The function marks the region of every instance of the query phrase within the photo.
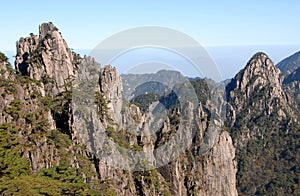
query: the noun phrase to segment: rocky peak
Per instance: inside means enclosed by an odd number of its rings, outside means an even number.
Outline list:
[[[243,98],[249,98],[253,92],[266,86],[272,86],[272,94],[276,96],[284,96],[282,91],[281,86],[282,81],[281,81],[279,76],[280,72],[274,65],[270,59],[266,54],[260,52],[254,55],[247,64],[245,68],[239,72],[231,82],[227,86],[227,91],[232,93],[226,96],[230,99],[236,97],[231,91],[236,88],[243,92]]]
[[[282,82],[280,78],[280,72],[274,65],[268,56],[263,53],[257,53],[250,59],[245,68],[240,71],[231,81],[226,87],[226,92],[228,104],[227,115],[227,126],[231,127],[233,126],[238,127],[241,125],[246,126],[242,119],[246,117],[251,118],[273,116],[279,122],[287,120],[291,115],[294,120],[295,118],[295,110],[290,106],[293,101],[284,91],[282,86]],[[251,134],[256,135],[255,131],[251,129]],[[249,139],[250,136],[246,136],[242,138],[245,138]],[[244,128],[249,131],[249,128]]]
[[[48,22],[50,23],[45,23],[41,24],[39,28],[39,32],[40,36],[47,36],[45,35],[50,34],[55,31],[58,31],[58,28],[55,26],[54,25],[52,22]]]
[[[51,89],[53,95],[54,95],[65,90],[67,84],[71,79],[74,75],[75,67],[73,54],[65,41],[62,37],[57,28],[50,22],[40,25],[39,30],[39,36],[37,36],[32,34],[28,37],[20,39],[17,43],[17,52],[15,64],[16,70],[20,72],[23,76],[28,76],[33,79],[38,80],[43,80],[48,79],[44,83],[48,83],[49,89]]]
[[[274,65],[270,59],[266,54],[260,52],[257,53],[250,59],[245,68],[240,71],[231,81],[226,87],[227,97],[228,100],[249,99],[253,94],[261,90],[266,90],[267,95],[280,98],[287,102],[287,97],[282,88],[282,82],[280,78],[280,72]]]
[[[106,66],[100,70],[100,77],[99,79],[100,91],[108,102],[108,106],[109,112],[112,116],[112,117],[114,121],[119,123],[121,122],[121,118],[122,98],[123,88],[122,84],[122,80],[119,74],[117,73],[116,68],[111,66],[112,65],[108,65]]]

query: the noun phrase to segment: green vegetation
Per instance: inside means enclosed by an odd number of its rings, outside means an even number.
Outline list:
[[[65,134],[58,130],[51,130],[50,134],[48,134],[47,141],[48,144],[54,144],[58,152],[61,157],[61,163],[66,163],[70,162],[70,161],[72,154],[70,153],[70,149],[69,149],[72,143],[71,139],[70,139],[69,135]]]
[[[117,131],[116,130],[116,129],[112,127],[108,127],[106,130],[108,137],[112,138],[115,143],[120,147],[119,149],[122,150],[121,148],[124,148],[130,150],[139,151],[143,151],[143,145],[141,144],[132,144],[132,145],[129,143],[130,139],[136,137],[136,136],[129,133],[122,129]]]
[[[112,127],[108,127],[106,130],[107,135],[114,140],[114,142],[120,146],[120,147],[128,149],[130,148],[130,145],[128,139],[125,135],[127,133],[123,130],[119,131],[119,132],[115,130],[116,129]]]
[[[101,183],[95,186],[92,190],[88,184],[84,183],[84,179],[78,176],[76,172],[75,168],[72,168],[67,165],[63,164],[58,166],[52,167],[48,169],[44,169],[40,170],[37,174],[31,175],[23,175],[10,179],[4,180],[0,179],[0,194],[3,195],[105,195],[109,196],[112,195],[116,195],[113,189],[106,183]]]
[[[142,94],[136,97],[132,100],[130,101],[141,108],[140,109],[144,112],[147,111],[150,105],[154,102],[159,100],[160,96],[158,94],[152,93],[148,93],[150,94]]]
[[[92,168],[93,160],[81,152],[85,152],[85,147],[78,144],[74,147],[65,127],[57,126],[57,130],[51,130],[48,118],[46,116],[48,111],[52,112],[56,112],[54,117],[60,118],[65,116],[71,96],[71,91],[66,91],[59,94],[53,98],[48,96],[42,97],[38,90],[40,82],[20,75],[16,75],[17,80],[12,80],[6,79],[0,80],[1,99],[7,100],[7,104],[2,108],[1,113],[8,119],[13,119],[8,123],[4,123],[0,124],[0,195],[116,195],[114,189],[106,182],[100,182],[96,180],[97,174]],[[57,161],[48,163],[56,166],[42,169],[38,171],[32,171],[30,157],[38,147],[46,145],[46,150],[52,151],[59,160],[59,166]],[[22,88],[30,92],[30,100],[23,99]],[[78,169],[69,165],[73,157],[77,158]],[[40,159],[35,161],[44,161],[46,154],[41,154]],[[55,116],[58,112],[62,116]],[[85,176],[84,180],[81,176]]]
[[[25,159],[20,156],[21,150],[25,147],[20,144],[21,139],[17,137],[18,132],[20,128],[11,123],[3,123],[0,127],[0,179],[8,179],[13,178],[17,176],[23,175],[27,175],[30,173],[29,164],[28,160]]]
[[[13,117],[14,120],[17,120],[19,117],[21,111],[22,105],[21,101],[19,100],[12,100],[10,104],[5,106],[3,110],[4,114],[7,114]]]
[[[201,102],[204,106],[206,103],[206,102],[210,97],[210,93],[209,88],[206,81],[204,80],[206,79],[199,79],[201,78],[194,80],[190,80],[191,83],[194,89],[197,96],[199,102]]]
[[[260,195],[265,195],[269,193],[276,193],[277,195],[296,194],[299,186],[299,176],[300,172],[297,164],[300,160],[299,147],[299,134],[296,128],[292,128],[289,133],[285,133],[285,130],[274,130],[270,133],[265,133],[264,138],[259,140],[251,140],[246,147],[241,149],[238,153],[238,171],[237,178],[239,187],[241,192],[248,194],[254,193]]]
[[[271,193],[275,193],[278,195],[294,194],[295,195],[299,194],[299,177],[300,171],[297,163],[300,161],[299,146],[299,135],[295,129],[288,133],[281,133],[279,137],[275,132],[282,132],[284,130],[276,130],[270,135],[265,135],[263,140],[250,140],[246,147],[240,149],[237,155],[238,161],[238,169],[237,178],[239,191],[244,194],[267,195]]]
[[[256,93],[247,100],[243,100],[245,105],[243,110],[239,113],[236,121],[230,132],[237,147],[236,155],[238,164],[237,181],[237,186],[239,194],[246,195],[298,195],[300,184],[300,172],[299,168],[300,156],[300,140],[299,125],[293,121],[291,117],[281,104],[279,99],[275,98],[270,102],[269,91],[272,87],[266,87],[259,89],[258,86],[255,90]],[[273,112],[267,116],[260,108],[264,108],[265,103],[272,104]],[[247,135],[248,131],[252,134],[248,142],[238,143]],[[281,120],[277,120],[283,118],[278,116],[278,112],[281,108],[286,113],[286,117]],[[249,110],[252,112],[249,114]]]
[[[104,119],[111,121],[111,120],[108,114],[108,102],[104,99],[103,95],[99,92],[96,92],[95,95],[95,103],[97,106],[97,113],[99,117],[99,118],[102,122]]]
[[[4,88],[3,92],[4,91],[1,96],[4,98],[7,94],[11,94],[15,93],[17,89],[16,90],[16,85],[12,82],[8,80],[6,80],[2,78],[0,78],[0,87],[3,87]]]
[[[145,186],[153,192],[151,193],[157,193],[157,195],[171,195],[169,188],[171,184],[167,182],[162,181],[162,179],[160,176],[159,172],[155,169],[150,169],[152,170],[138,171],[133,173],[135,185],[138,192],[138,193],[142,195],[142,186]]]
[[[3,62],[7,62],[8,60],[9,59],[5,56],[6,55],[1,52],[0,53],[0,63]]]
[[[42,169],[35,174],[32,174],[29,160],[23,157],[22,154],[31,147],[27,145],[26,137],[20,137],[19,134],[23,128],[17,126],[13,123],[3,123],[0,127],[0,195],[29,195],[35,195],[116,195],[114,190],[107,183],[94,181],[92,183],[85,183],[84,179],[77,173],[86,172],[89,179],[92,178],[89,167],[91,167],[91,160],[86,160],[86,158],[77,156],[80,158],[79,163],[80,167],[79,169],[73,168],[68,165],[72,154],[70,154],[69,149],[71,145],[71,141],[68,135],[63,133],[58,130],[46,131],[50,129],[42,131],[36,128],[36,133],[30,135],[28,139],[32,141],[38,141],[40,137],[47,136],[49,145],[55,145],[59,155],[61,158],[61,164],[47,169]],[[25,118],[36,127],[37,127],[36,123],[39,123],[37,117],[33,114],[27,114]]]

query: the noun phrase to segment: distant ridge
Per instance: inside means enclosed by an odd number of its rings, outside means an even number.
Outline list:
[[[290,56],[286,58],[277,64],[276,67],[278,67],[284,75],[285,74],[289,74],[296,70],[296,69],[300,67],[300,51],[297,52]]]

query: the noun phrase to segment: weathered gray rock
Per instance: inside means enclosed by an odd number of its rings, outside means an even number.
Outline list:
[[[22,75],[31,77],[32,79],[39,80],[47,80],[49,88],[48,91],[51,90],[52,95],[59,93],[71,88],[69,84],[73,78],[75,73],[74,69],[76,66],[73,61],[73,55],[67,44],[56,27],[51,23],[43,23],[39,28],[39,36],[33,35],[29,37],[25,38],[21,38],[17,43],[17,52],[15,64],[17,71],[21,72]]]
[[[237,195],[236,184],[236,177],[235,177],[237,170],[237,164],[235,160],[235,148],[233,145],[231,137],[228,132],[224,131],[219,136],[217,141],[212,149],[211,153],[208,157],[208,161],[204,161],[203,171],[203,175],[205,186],[207,191],[202,195],[229,195],[227,196],[233,195]]]
[[[103,93],[104,98],[108,101],[109,114],[116,123],[121,123],[121,111],[123,102],[122,98],[123,96],[122,94],[123,90],[122,81],[120,76],[117,72],[115,68],[109,65],[101,69],[100,73],[99,84],[100,88],[100,92]]]

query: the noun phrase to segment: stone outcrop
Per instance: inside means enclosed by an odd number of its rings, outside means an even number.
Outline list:
[[[203,175],[205,183],[206,189],[209,190],[206,195],[216,194],[217,195],[237,195],[236,184],[236,177],[235,177],[237,170],[235,158],[235,148],[233,145],[231,137],[228,132],[224,131],[218,138],[218,140],[212,150],[211,154],[208,156],[210,161],[204,161],[203,171]]]
[[[114,69],[113,67],[109,65],[107,66],[106,66],[100,70],[100,76],[99,80],[100,92],[101,92],[108,103],[108,112],[116,123],[121,123],[121,112],[123,101],[123,90],[122,81],[120,76],[117,72],[115,67]]]
[[[51,23],[43,23],[39,28],[39,36],[33,35],[33,34],[29,37],[20,39],[17,44],[17,52],[15,64],[17,71],[21,72],[22,75],[27,76],[33,79],[38,80],[47,80],[47,83],[53,82],[49,87],[48,92],[49,90],[53,91],[49,94],[56,94],[64,91],[69,88],[68,84],[74,76],[76,64],[74,62],[74,57],[66,42],[62,37],[60,33],[56,27]]]

